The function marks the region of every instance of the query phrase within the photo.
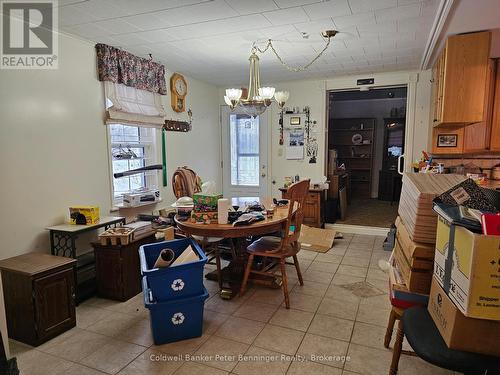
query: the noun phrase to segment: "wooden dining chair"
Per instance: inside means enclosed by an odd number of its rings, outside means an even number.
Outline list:
[[[274,269],[279,263],[286,308],[290,308],[288,285],[288,281],[286,271],[285,264],[293,264],[285,262],[287,258],[292,257],[299,281],[300,285],[304,285],[297,257],[297,254],[300,249],[299,237],[304,214],[303,213],[303,208],[310,184],[310,180],[304,180],[293,184],[288,189],[287,194],[289,199],[288,208],[288,214],[285,226],[280,237],[264,236],[257,240],[247,247],[247,252],[249,255],[240,291],[240,295],[244,293],[250,272],[251,273],[275,278]],[[252,268],[255,256],[263,257],[264,260],[262,269],[253,270]]]

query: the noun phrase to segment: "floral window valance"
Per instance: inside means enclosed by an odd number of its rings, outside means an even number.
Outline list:
[[[105,44],[96,44],[97,57],[98,79],[101,81],[110,81],[114,83],[119,83],[142,90],[146,90],[155,93],[166,95],[167,91],[165,77],[165,66],[150,60],[136,56],[130,53]]]

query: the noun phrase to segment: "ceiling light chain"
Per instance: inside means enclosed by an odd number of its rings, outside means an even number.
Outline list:
[[[257,51],[262,54],[266,52],[270,48],[276,56],[282,65],[288,70],[292,72],[298,72],[303,71],[307,69],[321,57],[328,48],[330,44],[331,38],[333,35],[328,34],[326,44],[320,53],[315,57],[308,63],[306,65],[297,67],[293,67],[287,64],[279,55],[274,46],[271,39],[268,39],[266,46],[262,49],[257,46],[255,41],[252,47],[252,52]]]

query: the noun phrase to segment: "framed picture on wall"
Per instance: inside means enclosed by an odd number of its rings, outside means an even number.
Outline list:
[[[437,140],[437,147],[457,147],[458,139],[458,135],[456,134],[439,134]]]

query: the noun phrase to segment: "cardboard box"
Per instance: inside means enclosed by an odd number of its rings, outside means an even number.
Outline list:
[[[428,294],[422,294],[409,291],[402,279],[401,274],[394,260],[389,268],[389,295],[391,303],[393,306],[405,309],[414,306],[427,306],[428,300]]]
[[[428,310],[447,346],[452,349],[474,352],[495,356],[500,356],[500,347],[499,343],[500,331],[500,321],[469,318],[464,316],[449,297],[440,286],[437,278],[433,277],[429,299]]]
[[[474,233],[463,227],[452,225],[443,217],[439,215],[438,222],[434,274],[439,283],[465,316],[483,319],[500,320],[500,236],[487,236]]]
[[[69,207],[70,217],[70,224],[79,224],[90,225],[97,224],[100,218],[99,207],[95,206],[73,206]],[[85,220],[85,223],[81,222]]]
[[[411,238],[407,228],[402,221],[398,215],[395,223],[397,230],[396,236],[400,243],[402,247],[404,253],[407,259],[420,259],[433,262],[434,258],[435,250],[434,244],[414,242]]]
[[[218,219],[218,213],[217,211],[209,212],[198,212],[192,211],[191,214],[191,221],[194,223],[203,223],[208,224],[213,223],[217,223]]]
[[[195,193],[193,196],[194,210],[198,212],[204,212],[217,211],[218,205],[218,199],[224,198],[222,194],[211,194]]]
[[[393,252],[393,256],[395,261],[401,274],[405,284],[409,291],[417,293],[425,294],[429,293],[432,275],[432,269],[424,269],[412,268],[408,260],[405,256],[398,240],[396,238],[395,246]]]

